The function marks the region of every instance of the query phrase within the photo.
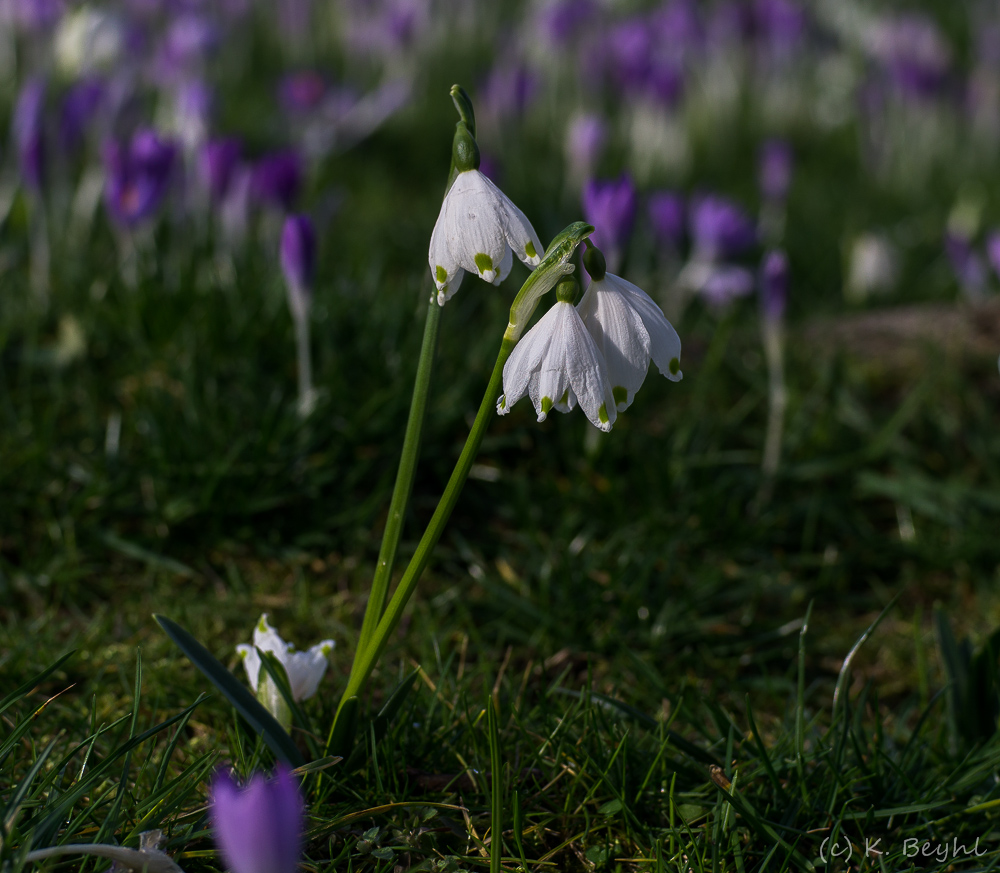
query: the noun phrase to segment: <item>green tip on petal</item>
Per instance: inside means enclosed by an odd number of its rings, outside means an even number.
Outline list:
[[[568,405],[569,393],[569,389],[566,389],[559,402],[563,406]]]
[[[613,396],[616,406],[628,402],[628,389],[621,386],[613,387]]]
[[[679,371],[680,367],[678,358],[675,357],[670,360],[668,367],[669,370],[672,375],[676,375]]]
[[[488,271],[494,271],[493,261],[490,255],[482,253],[477,253],[474,258],[474,262],[480,274],[481,275]]]
[[[607,412],[606,405],[602,403],[598,411],[598,415],[599,421],[603,424],[607,424],[609,420],[609,417]]]
[[[435,278],[438,284],[444,285],[448,282],[448,277],[447,272],[442,266],[438,265],[435,268]]]
[[[554,405],[552,399],[546,396],[541,399],[541,411],[543,415],[548,415],[552,409]]]
[[[525,246],[525,253],[527,257],[532,258],[537,257],[537,252],[534,246],[532,241],[529,240]]]
[[[502,395],[499,402],[499,409],[506,409],[507,403],[505,395]]]

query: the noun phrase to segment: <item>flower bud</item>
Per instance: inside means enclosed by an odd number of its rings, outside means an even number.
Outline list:
[[[584,267],[592,280],[597,281],[603,279],[607,271],[606,260],[602,252],[587,239],[587,247],[582,258]]]
[[[456,128],[453,140],[452,161],[457,173],[480,169],[480,154],[477,142],[465,123],[461,121],[456,124]]]
[[[316,242],[313,224],[307,215],[292,215],[285,219],[280,244],[280,258],[293,309],[304,314],[308,309],[315,270],[316,254]]]

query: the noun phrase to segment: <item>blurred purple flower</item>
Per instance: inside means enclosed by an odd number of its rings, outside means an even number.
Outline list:
[[[65,3],[61,0],[0,0],[0,23],[6,22],[13,26],[22,28],[29,31],[42,31],[50,29],[59,21],[65,9]]]
[[[594,0],[554,0],[541,11],[541,26],[551,44],[558,46],[573,40],[587,24],[595,18],[598,8]]]
[[[174,19],[167,29],[160,54],[158,67],[161,77],[166,81],[174,81],[185,78],[196,72],[221,42],[221,36],[218,28],[213,21],[203,15],[191,12],[187,12]]]
[[[672,0],[655,11],[650,18],[650,27],[654,34],[654,41],[660,54],[682,64],[688,62],[704,48],[705,33],[698,6],[693,0]]]
[[[609,72],[612,80],[622,88],[628,90],[637,90],[645,88],[652,66],[653,34],[645,17],[635,16],[614,26],[607,35],[605,48],[607,60],[610,66]]]
[[[736,299],[750,295],[753,291],[755,283],[753,273],[745,267],[727,265],[713,267],[706,280],[699,290],[701,294],[712,307],[718,309],[724,308]]]
[[[978,299],[983,295],[987,280],[986,267],[980,255],[973,247],[971,240],[963,234],[948,230],[944,238],[944,249],[955,276],[964,294],[971,299]]]
[[[175,125],[181,139],[188,152],[196,150],[208,137],[214,101],[214,95],[209,85],[201,79],[194,78],[182,82],[177,88],[175,94]]]
[[[690,231],[697,257],[707,260],[718,260],[741,254],[756,243],[756,232],[752,221],[742,209],[730,200],[717,195],[702,195],[695,198],[689,214]]]
[[[286,218],[283,228],[280,245],[280,260],[287,287],[291,308],[297,317],[302,318],[307,314],[311,298],[316,261],[316,237],[312,221],[307,215],[291,215]]]
[[[518,118],[522,116],[538,89],[537,77],[522,64],[508,65],[500,64],[494,66],[480,91],[480,97],[485,113],[496,119]]]
[[[141,129],[134,134],[128,144],[112,141],[104,146],[104,160],[106,172],[105,203],[113,219],[124,226],[133,226],[152,214],[158,208],[166,193],[175,161],[176,145],[162,138],[153,129]]]
[[[684,239],[685,207],[683,195],[672,191],[657,191],[650,195],[648,203],[648,215],[656,237],[659,242],[670,247],[675,250],[679,249]]]
[[[764,142],[761,147],[758,160],[758,183],[764,198],[771,201],[782,201],[786,199],[791,185],[793,162],[793,155],[791,147],[787,140],[771,139]]]
[[[591,177],[607,139],[607,124],[601,116],[596,114],[582,114],[576,116],[571,120],[567,130],[566,149],[570,172],[579,179]]]
[[[67,155],[75,151],[82,145],[88,126],[100,110],[107,94],[106,84],[98,78],[88,77],[74,82],[68,89],[63,98],[60,111],[59,140],[62,151]]]
[[[762,312],[765,319],[772,321],[779,321],[783,318],[787,304],[789,281],[789,268],[787,256],[783,250],[769,250],[765,256],[761,266],[760,281],[760,296]]]
[[[298,153],[293,150],[281,150],[262,157],[256,163],[253,168],[252,189],[253,197],[262,205],[278,207],[286,210],[290,209],[297,198],[301,188],[303,173],[302,161]]]
[[[786,57],[801,45],[806,32],[807,24],[806,10],[801,4],[792,0],[755,0],[753,7],[753,30],[759,47],[775,57]]]
[[[207,189],[213,202],[220,203],[228,193],[233,176],[242,156],[242,145],[237,138],[228,137],[210,141],[201,148],[199,159],[199,174],[202,182]]]
[[[928,17],[913,12],[885,20],[872,30],[869,41],[869,45],[872,55],[888,72],[891,81],[904,96],[923,98],[940,92],[947,80],[950,67],[951,54],[948,45],[936,24]]]
[[[306,114],[319,107],[327,93],[327,83],[321,74],[312,70],[305,70],[286,75],[281,81],[278,91],[279,102],[284,110],[292,114]]]
[[[44,79],[36,77],[27,80],[19,93],[14,111],[12,123],[19,167],[22,178],[26,185],[36,190],[40,189],[43,183],[46,153],[44,125],[44,115],[46,88]]]
[[[295,873],[302,849],[304,804],[299,785],[286,766],[279,765],[273,779],[269,781],[260,773],[255,774],[246,788],[239,788],[227,772],[221,770],[213,781],[210,797],[210,817],[216,842],[226,865],[234,873]]]
[[[986,251],[989,262],[998,278],[1000,278],[1000,229],[995,229],[988,234],[986,241]]]
[[[609,270],[617,270],[623,248],[631,232],[636,210],[636,190],[629,174],[622,174],[618,180],[591,180],[585,185],[583,193],[583,209],[586,220],[596,228],[591,238],[594,244],[604,252]]]

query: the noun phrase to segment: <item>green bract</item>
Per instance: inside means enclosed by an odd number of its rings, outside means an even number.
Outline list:
[[[503,339],[516,342],[524,330],[542,296],[554,287],[561,277],[571,274],[575,270],[575,266],[569,262],[577,246],[594,232],[594,227],[581,220],[571,224],[554,237],[541,261],[519,291],[511,307],[509,323]]]

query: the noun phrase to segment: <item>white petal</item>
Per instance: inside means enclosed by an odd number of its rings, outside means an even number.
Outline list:
[[[613,389],[616,408],[619,412],[627,409],[645,379],[650,358],[650,338],[641,318],[632,306],[629,298],[618,290],[616,286],[602,279],[592,282],[577,308],[606,363],[608,375]]]
[[[328,655],[334,646],[334,641],[326,640],[303,652],[297,652],[290,654],[285,666],[292,692],[293,700],[300,701],[311,697],[316,693],[319,683],[328,667]]]
[[[274,627],[270,625],[267,619],[267,613],[263,613],[260,618],[253,633],[253,645],[263,651],[275,654],[280,661],[289,648],[289,644],[282,639]]]
[[[608,283],[622,292],[641,320],[649,336],[650,344],[650,355],[660,372],[672,381],[680,381],[683,375],[679,367],[679,362],[681,351],[681,342],[677,333],[660,308],[646,293],[631,283],[615,275],[606,274],[605,279]]]
[[[429,264],[431,272],[437,291],[438,301],[441,305],[455,293],[461,283],[464,272],[448,247],[444,230],[445,218],[445,203],[443,203],[432,233],[429,251]]]
[[[453,262],[493,283],[506,252],[507,244],[502,221],[503,210],[502,195],[491,182],[476,169],[459,173],[445,198],[439,218],[443,240],[448,249]]]
[[[540,263],[544,248],[528,219],[520,209],[502,192],[496,189],[498,194],[502,200],[503,208],[503,224],[506,238],[510,247],[522,262],[533,268]]]
[[[245,644],[237,645],[237,653],[241,656],[250,686],[256,692],[258,688],[259,674],[261,666],[260,658],[255,647]]]
[[[498,401],[498,412],[505,414],[514,404],[528,393],[533,377],[537,378],[537,369],[551,342],[553,311],[549,310],[519,341],[504,366],[503,377],[504,394],[501,399],[502,405]]]
[[[617,416],[612,388],[608,378],[604,359],[574,306],[566,302],[557,302],[546,316],[555,313],[552,341],[548,353],[540,364],[536,409],[541,417],[545,411],[544,402],[547,397],[556,409],[565,411],[573,408],[577,401],[590,421],[601,430],[609,431]]]

